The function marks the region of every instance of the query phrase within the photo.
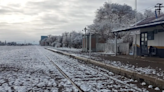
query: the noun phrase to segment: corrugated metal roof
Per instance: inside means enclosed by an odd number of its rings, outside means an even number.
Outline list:
[[[161,15],[157,17],[159,18],[154,17],[156,16],[148,18],[147,18],[139,22],[132,26],[122,29],[117,30],[113,30],[113,32],[117,32],[126,31],[137,29],[142,28],[154,26],[164,24],[164,14]]]
[[[164,21],[164,14],[161,15],[157,17],[159,18],[154,17],[156,16],[147,18],[136,24],[136,26],[147,24],[150,24],[151,23]]]

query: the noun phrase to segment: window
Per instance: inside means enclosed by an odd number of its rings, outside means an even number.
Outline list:
[[[148,32],[148,36],[147,39],[150,40],[154,40],[154,32],[152,31],[150,32]]]

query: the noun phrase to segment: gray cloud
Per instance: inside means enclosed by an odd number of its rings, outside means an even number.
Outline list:
[[[0,14],[4,14],[17,13],[23,13],[23,10],[14,8],[16,7],[16,5],[11,5],[9,6],[0,6],[1,10],[0,8]],[[18,5],[17,5],[18,8],[20,6]]]
[[[45,0],[47,1],[35,2],[29,2],[28,1],[27,6],[32,8],[35,9],[47,10],[52,9],[60,8],[62,6],[58,3],[60,2],[56,0],[57,1],[53,0]],[[61,0],[61,1],[62,1],[63,0]]]
[[[55,25],[59,25],[63,23],[68,23],[67,19],[66,18],[64,19],[58,18],[60,17],[54,14],[47,14],[45,15],[42,17],[41,16],[42,21],[46,24]]]
[[[134,1],[130,0],[123,0],[125,1],[119,0],[49,0],[39,1],[25,0],[28,1],[25,5],[17,4],[13,3],[13,4],[4,5],[0,5],[0,20],[4,19],[6,15],[7,16],[9,17],[5,21],[0,21],[0,40],[11,40],[16,41],[25,40],[25,39],[33,42],[33,40],[38,41],[39,41],[41,35],[48,35],[50,34],[55,35],[59,35],[63,33],[63,32],[75,30],[77,31],[81,31],[85,26],[92,24],[93,20],[94,19],[96,10],[102,6],[103,6],[104,2],[108,1],[112,3],[127,4],[133,7],[134,10]],[[142,12],[146,9],[153,9],[155,4],[158,2],[164,3],[164,1],[158,0],[145,1],[143,0],[138,0],[138,11]],[[14,18],[10,17],[10,15],[15,15],[18,17]],[[9,18],[8,22],[7,20]],[[20,21],[15,21],[18,20]]]

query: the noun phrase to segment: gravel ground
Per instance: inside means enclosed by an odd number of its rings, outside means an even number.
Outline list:
[[[141,90],[144,92],[154,92],[153,88],[148,88],[149,85],[147,85],[144,83],[140,83],[135,80],[126,78],[122,76],[113,74],[113,73],[101,68],[95,66],[90,64],[86,64],[85,62],[70,58],[66,56],[60,55],[56,53],[52,52],[51,53],[55,54],[51,56],[48,54],[49,52],[45,54],[50,56],[53,61],[64,71],[65,71],[68,76],[77,84],[84,90],[90,92],[98,92],[100,91],[105,92],[103,91],[108,92],[109,90],[112,92],[116,91],[120,92],[125,91],[135,92],[138,91],[132,88],[135,88],[141,91]],[[62,57],[62,59],[60,58],[58,57]],[[128,86],[130,85],[131,87]],[[71,70],[73,71],[70,71]]]
[[[164,79],[164,67],[163,67],[164,65],[163,60],[160,59],[160,60],[153,58],[151,61],[151,58],[145,59],[139,58],[135,59],[131,57],[121,56],[116,57],[108,55],[102,55],[102,53],[91,53],[91,59],[100,61],[101,62],[112,65],[114,66],[123,68],[134,71],[144,74],[151,75],[149,76],[157,77],[161,79]],[[68,48],[66,49],[65,47],[64,49],[60,48],[59,49],[57,48],[49,47],[47,48],[51,48],[66,52],[68,52],[68,53],[83,57],[88,58],[90,58],[88,53],[82,53],[79,49],[75,50],[72,50]]]

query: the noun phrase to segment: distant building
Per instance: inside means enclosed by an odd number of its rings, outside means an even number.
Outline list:
[[[48,38],[48,36],[41,36],[41,40],[39,41],[41,41],[46,38]]]
[[[41,36],[41,40],[39,41],[40,45],[45,46],[47,43],[44,41],[43,40],[48,38],[48,36]]]

